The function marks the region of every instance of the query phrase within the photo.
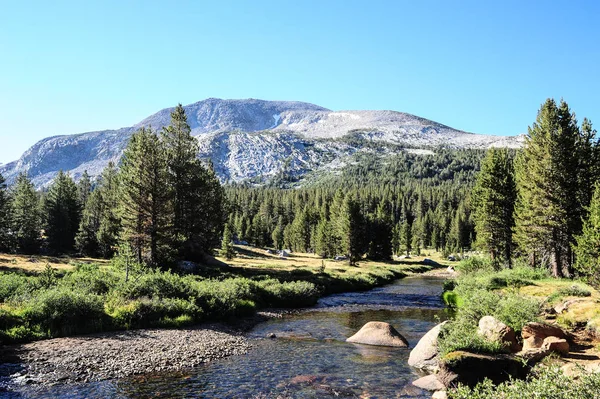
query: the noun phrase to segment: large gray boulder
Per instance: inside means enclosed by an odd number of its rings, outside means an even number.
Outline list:
[[[431,391],[435,391],[444,390],[445,386],[438,380],[436,374],[431,374],[420,378],[412,382],[412,385],[424,390]]]
[[[444,322],[437,325],[425,334],[419,341],[415,347],[411,352],[409,356],[408,363],[410,366],[427,371],[433,372],[437,369],[439,357],[438,344],[438,337],[442,327],[448,322]]]
[[[346,340],[347,342],[379,346],[402,347],[408,347],[408,342],[395,328],[388,323],[382,322],[368,322],[355,334]]]
[[[518,344],[515,331],[510,327],[495,318],[491,316],[483,316],[478,323],[478,334],[484,337],[488,340],[501,343],[512,352],[517,352],[521,350],[521,348]]]

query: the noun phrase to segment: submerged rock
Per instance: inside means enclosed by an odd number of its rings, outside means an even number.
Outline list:
[[[408,342],[395,328],[388,323],[382,322],[368,322],[355,334],[347,339],[347,342],[379,346],[402,347],[408,347]]]
[[[413,367],[433,372],[438,366],[439,351],[438,350],[438,337],[442,327],[448,322],[444,322],[437,325],[423,336],[409,355],[408,364]]]

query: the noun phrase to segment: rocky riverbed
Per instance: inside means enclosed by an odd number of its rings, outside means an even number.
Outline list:
[[[248,342],[240,333],[222,325],[215,324],[179,330],[151,329],[104,333],[84,336],[54,339],[0,348],[0,358],[5,363],[20,364],[24,367],[11,378],[18,383],[51,385],[57,383],[77,383],[119,378],[139,374],[180,370],[193,367],[203,363],[233,355],[240,355],[246,353],[250,346]]]

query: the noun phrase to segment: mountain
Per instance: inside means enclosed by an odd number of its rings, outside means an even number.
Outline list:
[[[245,181],[263,182],[283,174],[300,179],[308,172],[318,170],[331,171],[350,161],[356,152],[373,151],[389,156],[405,147],[426,149],[422,154],[437,146],[460,148],[486,148],[491,146],[520,147],[523,136],[496,136],[468,133],[410,114],[392,111],[334,111],[312,104],[292,101],[228,100],[210,98],[184,107],[194,136],[199,140],[202,158],[211,160],[221,180],[238,182]],[[40,141],[30,148],[16,161],[0,166],[0,171],[10,184],[21,171],[27,173],[38,188],[48,185],[60,170],[68,171],[76,180],[86,170],[92,176],[98,176],[109,161],[118,161],[132,134],[145,125],[157,130],[169,124],[171,108],[166,108],[150,116],[133,126],[120,129],[50,137]]]

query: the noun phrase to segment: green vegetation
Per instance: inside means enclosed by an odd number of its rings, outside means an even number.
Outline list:
[[[454,319],[445,325],[440,336],[439,346],[442,356],[457,350],[463,350],[476,353],[498,353],[507,350],[498,342],[489,341],[477,334],[478,322],[484,316],[492,316],[519,332],[526,323],[538,319],[541,307],[541,301],[523,296],[518,293],[518,287],[531,284],[535,281],[547,277],[545,272],[523,265],[518,265],[511,269],[504,269],[500,271],[494,271],[494,261],[486,258],[471,258],[461,262],[456,268],[461,271],[460,275],[444,294],[444,299],[447,304],[456,308],[457,312]]]
[[[179,327],[209,320],[224,320],[253,314],[257,309],[268,307],[305,307],[315,304],[320,296],[335,292],[367,289],[390,282],[413,270],[426,270],[424,266],[380,265],[367,265],[360,267],[349,267],[336,264],[336,268],[312,267],[285,269],[274,266],[246,267],[204,266],[201,275],[176,273],[148,268],[134,262],[125,270],[126,261],[123,256],[117,256],[110,266],[100,267],[93,264],[78,264],[70,270],[58,272],[48,266],[41,272],[29,275],[13,272],[1,272],[0,277],[0,341],[6,343],[109,330],[148,327]]]
[[[600,391],[600,373],[585,373],[575,378],[565,376],[561,369],[557,367],[538,366],[526,381],[514,380],[495,386],[489,379],[473,388],[462,386],[448,391],[448,398],[453,399],[519,399],[524,398],[581,399],[597,398]]]

